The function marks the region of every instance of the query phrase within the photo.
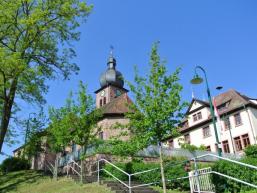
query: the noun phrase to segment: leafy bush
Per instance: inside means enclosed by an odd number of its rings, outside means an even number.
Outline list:
[[[3,173],[7,173],[13,171],[25,170],[30,168],[30,165],[28,161],[27,160],[15,157],[10,157],[12,158],[8,158],[4,160],[0,166],[1,169]]]
[[[257,158],[257,145],[255,144],[256,145],[251,145],[247,147],[244,151],[246,156],[248,157]]]
[[[107,170],[109,172],[113,175],[120,180],[124,181],[128,181],[128,176],[122,172],[112,166],[108,164],[106,165],[105,165],[103,169]],[[124,163],[114,163],[115,165],[124,171],[128,171],[126,169],[126,165],[128,164]],[[112,178],[107,172],[103,172],[103,176],[106,178]]]
[[[183,144],[180,144],[182,149],[184,149],[188,150],[192,152],[197,150],[206,151],[206,147],[203,145],[201,145],[198,147],[194,145],[186,143],[181,143]]]
[[[227,161],[221,160],[216,162],[213,166],[213,170],[242,180],[250,183],[257,184],[257,172],[247,167],[242,166],[238,164],[232,164]],[[223,192],[232,192],[230,193],[242,192],[251,190],[251,188],[235,181],[217,175],[213,175],[213,183],[215,184],[216,192],[222,193]],[[252,158],[248,157],[250,158],[245,158],[241,160],[242,162],[257,166],[257,160],[256,158]]]

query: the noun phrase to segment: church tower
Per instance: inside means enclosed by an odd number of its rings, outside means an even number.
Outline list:
[[[122,74],[117,70],[116,69],[116,60],[113,55],[111,50],[110,56],[107,63],[107,70],[101,74],[100,79],[100,84],[101,88],[96,91],[95,90],[96,98],[96,107],[99,108],[109,103],[116,98],[122,95],[123,94],[128,92],[128,90],[123,87],[124,85],[124,80]]]

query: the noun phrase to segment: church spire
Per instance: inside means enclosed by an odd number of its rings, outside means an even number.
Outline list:
[[[111,44],[110,49],[110,54],[107,65],[108,65],[108,69],[115,69],[116,67],[116,60],[113,55],[113,52],[114,48]]]

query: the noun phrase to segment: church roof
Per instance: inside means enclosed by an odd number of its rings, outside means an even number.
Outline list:
[[[101,107],[103,115],[105,116],[118,115],[123,115],[128,112],[130,111],[129,106],[132,102],[132,100],[128,97],[127,93],[125,93],[120,96],[112,100],[108,103],[105,105]]]

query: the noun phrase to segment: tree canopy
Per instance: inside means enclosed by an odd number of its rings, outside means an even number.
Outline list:
[[[53,139],[54,143],[52,144],[57,151],[63,150],[66,146],[71,144],[72,142],[81,146],[85,153],[88,146],[96,142],[98,137],[98,134],[101,129],[97,124],[101,118],[102,114],[100,109],[96,109],[94,104],[95,104],[91,95],[87,94],[86,87],[81,81],[79,85],[79,89],[76,100],[72,97],[72,92],[66,101],[66,105],[58,109],[50,108],[49,112],[50,118],[51,123],[49,128],[50,134]]]
[[[1,111],[0,113],[2,118],[0,124],[0,153],[5,136],[8,130],[10,120],[14,113],[13,109],[16,100],[23,100],[30,103],[42,104],[45,102],[44,95],[48,90],[47,80],[57,79],[60,75],[67,80],[72,73],[77,73],[80,68],[70,60],[75,56],[75,52],[72,46],[72,42],[79,40],[80,34],[77,30],[80,25],[81,21],[85,21],[93,6],[88,6],[85,1],[76,0],[3,0],[0,3],[0,103]]]

